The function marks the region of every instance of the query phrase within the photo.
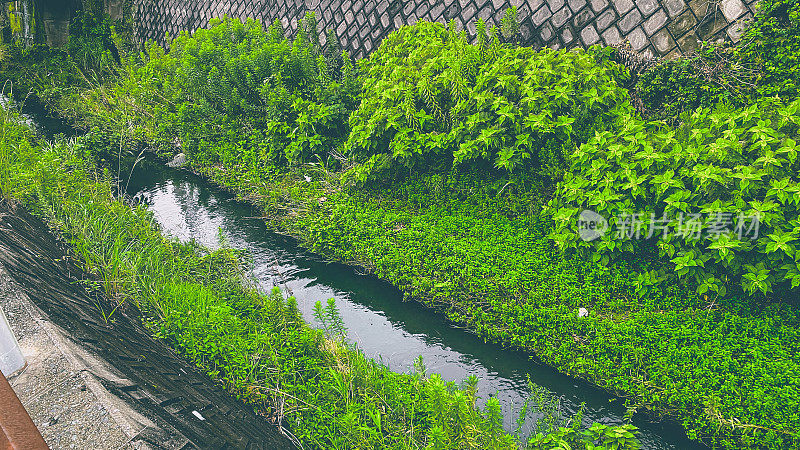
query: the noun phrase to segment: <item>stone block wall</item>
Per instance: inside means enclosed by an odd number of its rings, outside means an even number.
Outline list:
[[[134,0],[134,24],[140,41],[152,39],[164,45],[166,32],[173,37],[183,30],[193,31],[207,24],[211,18],[226,15],[243,19],[250,17],[271,23],[276,17],[281,20],[286,30],[292,33],[297,30],[297,24],[307,11],[314,11],[318,19],[321,40],[324,44],[324,30],[334,29],[343,47],[357,58],[362,58],[380,45],[380,41],[390,32],[404,25],[423,20],[443,22],[455,21],[458,27],[474,34],[476,21],[482,17],[488,25],[499,24],[504,11],[513,5],[518,8],[524,45],[568,48],[598,44],[611,45],[627,39],[635,51],[654,56],[669,57],[694,50],[701,41],[738,41],[744,29],[743,24],[754,15],[755,0],[618,0],[319,0]]]

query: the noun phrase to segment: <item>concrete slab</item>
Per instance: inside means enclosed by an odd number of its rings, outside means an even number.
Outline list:
[[[78,448],[107,449],[120,449],[133,448],[129,443],[132,437],[111,415],[108,408],[112,405],[106,403],[102,397],[96,395],[95,390],[103,387],[95,383],[87,383],[87,377],[91,376],[84,367],[78,365],[64,353],[67,348],[58,334],[51,334],[47,329],[53,327],[33,303],[10,278],[0,263],[0,305],[6,313],[10,324],[16,335],[27,364],[25,368],[10,378],[9,382],[47,443],[53,449],[74,449]]]

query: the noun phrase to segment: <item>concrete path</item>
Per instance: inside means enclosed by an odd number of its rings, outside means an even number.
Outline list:
[[[8,380],[47,443],[52,449],[67,449],[90,448],[98,450],[132,448],[130,442],[147,423],[131,423],[130,418],[142,418],[106,390],[83,361],[87,355],[69,341],[61,329],[47,319],[41,311],[8,275],[0,263],[0,306],[6,314],[26,359],[27,366]],[[102,362],[94,360],[95,365]]]

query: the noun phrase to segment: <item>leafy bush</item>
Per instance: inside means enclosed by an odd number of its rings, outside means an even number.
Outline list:
[[[325,157],[330,149],[335,149],[348,133],[347,120],[354,103],[358,88],[353,67],[348,56],[343,54],[341,67],[329,67],[317,39],[316,20],[310,13],[301,24],[298,36],[292,41],[286,39],[279,20],[264,30],[259,22],[251,19],[243,23],[236,19],[213,20],[208,29],[200,29],[192,35],[183,33],[172,42],[169,54],[150,59],[151,64],[163,65],[162,58],[174,59],[174,81],[180,93],[176,107],[183,141],[190,155],[200,163],[239,162],[239,152],[256,153],[251,157],[267,164],[287,162],[294,163],[309,161],[315,155]],[[242,136],[242,142],[237,142],[237,136]]]
[[[128,43],[117,34],[115,27],[102,9],[102,2],[87,2],[72,15],[68,44],[62,48],[51,48],[35,39],[36,43],[30,46],[18,41],[14,41],[2,46],[5,57],[0,58],[0,71],[3,75],[0,84],[10,81],[13,86],[13,93],[17,99],[26,99],[31,95],[38,98],[51,112],[74,116],[70,111],[69,99],[77,92],[115,77],[121,56],[117,47],[128,48]]]
[[[221,165],[232,168],[244,165],[254,172],[263,173],[269,166],[301,163],[319,158],[326,161],[349,133],[348,118],[357,101],[359,86],[356,71],[347,53],[339,54],[330,62],[322,55],[339,48],[337,42],[329,41],[325,49],[319,45],[313,13],[302,21],[297,37],[288,40],[278,20],[266,30],[260,22],[251,19],[244,22],[233,18],[213,19],[208,29],[199,29],[193,34],[183,32],[171,42],[169,53],[152,42],[139,54],[123,55],[117,78],[93,77],[81,70],[76,58],[85,56],[80,49],[94,47],[92,40],[82,34],[70,48],[71,53],[47,49],[58,57],[26,69],[28,56],[21,57],[18,80],[32,77],[40,80],[30,86],[36,92],[46,93],[52,85],[54,100],[47,105],[86,129],[97,128],[112,136],[118,147],[131,147],[136,141],[170,153],[177,147],[186,152],[192,161],[205,166]],[[74,74],[70,79],[48,80],[47,65],[54,65],[59,73]]]
[[[800,72],[800,0],[765,0],[758,3],[759,10],[752,24],[750,24],[743,37],[740,45],[743,58],[759,65],[761,70],[756,83],[759,94],[765,97],[778,96],[785,101],[789,102],[798,97]]]
[[[604,129],[624,108],[629,108],[626,93],[615,81],[621,74],[620,67],[590,53],[516,48],[500,44],[495,32],[488,36],[484,23],[478,22],[478,44],[470,45],[464,35],[437,23],[420,22],[392,33],[364,63],[363,100],[350,119],[352,130],[345,149],[363,163],[351,171],[358,181],[379,177],[382,168],[445,167],[470,162],[489,165],[504,172],[535,171],[557,181],[565,167],[565,155],[597,129]]]
[[[620,427],[616,427],[599,424],[595,424],[587,430],[580,430],[576,428],[561,427],[556,432],[542,436],[537,436],[533,441],[537,448],[548,449],[560,449],[583,448],[589,449],[602,448],[625,448],[636,439],[632,431],[636,431],[632,425],[627,425]]]
[[[83,9],[74,13],[70,25],[70,32],[67,51],[83,72],[101,72],[96,75],[114,75],[114,69],[120,64],[120,55],[117,47],[121,42],[108,15],[103,11],[102,2],[84,2]]]
[[[800,267],[797,263],[799,223],[800,186],[798,182],[798,129],[800,125],[800,100],[787,106],[770,100],[743,109],[697,109],[676,131],[658,122],[647,122],[631,117],[620,130],[600,132],[571,156],[573,163],[550,206],[555,228],[551,236],[562,249],[579,248],[605,263],[625,252],[643,255],[653,248],[670,261],[669,265],[679,276],[696,282],[700,294],[714,292],[724,296],[731,285],[740,285],[748,294],[772,292],[774,288],[788,283],[793,290],[800,285]],[[606,218],[618,230],[592,242],[582,242],[575,230],[578,216],[583,209],[593,210]],[[639,279],[645,284],[664,275],[663,270],[658,273],[643,274]],[[698,234],[697,228],[714,232]],[[752,240],[742,234],[758,237]]]
[[[62,49],[53,49],[43,45],[35,45],[26,49],[16,45],[8,46],[9,57],[0,61],[0,72],[2,76],[0,81],[15,98],[22,100],[31,95],[36,96],[49,110],[67,114],[68,107],[62,100],[76,91],[87,89],[88,85],[77,69],[74,62],[68,53]]]

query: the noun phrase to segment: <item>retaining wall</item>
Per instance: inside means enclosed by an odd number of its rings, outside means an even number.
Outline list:
[[[343,46],[359,59],[374,50],[388,33],[404,25],[423,20],[446,22],[454,20],[459,28],[474,33],[476,20],[481,17],[489,24],[499,24],[504,11],[511,6],[518,6],[523,44],[556,48],[618,43],[628,39],[635,51],[656,56],[671,56],[692,51],[701,40],[715,41],[720,40],[737,41],[742,34],[744,21],[752,17],[756,0],[583,0],[446,0],[440,1],[418,0],[286,0],[133,0],[134,25],[139,40],[152,39],[164,44],[166,32],[173,36],[182,30],[192,31],[207,24],[210,19],[226,15],[241,18],[251,17],[271,22],[278,17],[287,31],[294,32],[300,19],[310,10],[316,13],[320,26],[321,39],[324,44],[324,29],[334,29]]]

